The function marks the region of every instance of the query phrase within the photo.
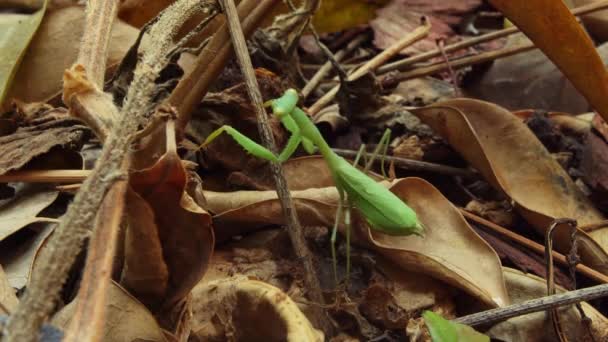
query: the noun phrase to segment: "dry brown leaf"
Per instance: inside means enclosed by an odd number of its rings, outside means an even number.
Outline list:
[[[38,169],[65,168],[73,167],[76,165],[66,165],[80,162],[69,160],[74,158],[69,151],[78,149],[91,134],[88,128],[75,119],[69,118],[64,118],[21,127],[12,134],[0,137],[0,174],[21,168],[31,161],[35,161],[36,165],[27,165]],[[50,165],[59,163],[64,165]]]
[[[106,298],[106,308],[107,316],[101,340],[104,341],[167,341],[162,330],[157,323],[154,317],[143,304],[138,301],[125,290],[115,283],[113,281],[108,288],[108,292]],[[76,308],[78,297],[76,299],[59,311],[52,321],[54,325],[64,328],[68,327],[72,316]]]
[[[495,325],[486,332],[490,337],[500,340],[516,342],[533,342],[556,341],[551,322],[546,312],[542,311],[513,318]],[[504,272],[507,288],[514,304],[541,297],[546,296],[546,281],[538,277],[505,267]],[[564,324],[564,331],[567,335],[569,341],[585,341],[590,340],[585,325],[581,320],[579,313],[574,306],[566,306],[559,309],[562,324]],[[608,337],[608,319],[601,314],[590,305],[583,301],[582,305],[584,313],[592,320],[591,329],[594,336],[594,341],[605,341]],[[558,292],[564,292],[563,288],[558,288]]]
[[[186,191],[188,175],[176,150],[174,126],[171,120],[166,126],[166,152],[149,168],[132,172],[129,179],[133,192],[129,196],[127,207],[129,226],[125,251],[125,266],[122,277],[122,283],[126,285],[130,291],[152,308],[156,310],[161,309],[164,313],[178,307],[177,304],[185,299],[204,274],[213,250],[214,240],[210,215],[200,207]],[[158,282],[153,285],[147,282]]]
[[[16,295],[15,291],[11,286],[1,266],[0,267],[0,314],[7,315],[11,313],[15,310],[19,303],[18,299]]]
[[[416,210],[427,229],[424,238],[413,236],[407,237],[387,236],[370,230],[363,219],[357,218],[355,222],[354,239],[383,255],[405,269],[431,275],[466,291],[472,296],[488,306],[500,306],[509,303],[504,286],[499,258],[490,247],[473,231],[460,214],[433,186],[421,179],[411,178],[396,181],[390,189]],[[276,191],[239,191],[230,193],[205,192],[209,211],[215,212],[214,223],[220,241],[231,236],[239,235],[270,224],[284,224],[281,207],[276,197]],[[335,187],[315,188],[292,192],[295,207],[302,224],[308,226],[333,226],[338,195]]]
[[[440,135],[481,173],[488,182],[511,198],[522,215],[542,234],[555,218],[567,217],[576,219],[580,225],[598,222],[604,218],[601,214],[580,191],[565,171],[534,135],[520,120],[505,109],[491,103],[469,99],[457,99],[440,102],[434,105],[417,110],[416,114]],[[579,250],[585,264],[604,272],[608,272],[608,256],[603,248],[608,246],[608,230],[600,229],[587,234],[581,231],[579,237]],[[568,231],[559,229],[556,235],[556,248],[564,253],[568,251],[570,241]]]
[[[13,246],[4,248],[0,248],[0,263],[4,268],[9,282],[12,287],[19,290],[26,286],[29,281],[31,273],[35,263],[36,258],[47,239],[55,228],[56,223],[40,222],[28,226],[28,230],[32,230],[32,234],[24,241],[20,242],[18,246]]]
[[[286,341],[323,341],[323,334],[314,328],[295,303],[280,289],[260,281],[252,280],[242,276],[238,276],[210,282],[199,285],[193,290],[193,325],[191,341],[198,341],[221,340],[232,338],[236,340]]]
[[[20,183],[16,185],[15,194],[11,199],[0,202],[0,241],[17,231],[34,222],[48,221],[48,218],[36,217],[41,211],[53,203],[60,192],[39,185],[25,184]]]
[[[577,21],[563,1],[547,0],[530,1],[526,0],[489,0],[491,4],[502,12],[524,33],[533,41],[535,45],[553,61],[605,120],[608,120],[608,74],[602,61],[597,53],[593,42]],[[538,20],[539,13],[543,13],[543,20]],[[559,25],[559,31],[554,28]]]
[[[16,98],[26,102],[34,102],[38,101],[45,102],[55,97],[62,91],[64,70],[70,67],[76,60],[84,27],[84,7],[72,6],[50,11],[46,14],[38,31],[29,47],[27,52],[16,75],[6,100]],[[114,24],[111,38],[108,49],[108,64],[109,71],[120,62],[122,58],[137,37],[138,31],[134,28],[117,20]]]

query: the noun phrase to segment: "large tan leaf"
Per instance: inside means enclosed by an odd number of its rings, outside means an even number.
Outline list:
[[[415,236],[403,237],[388,236],[371,231],[364,220],[355,214],[353,236],[355,241],[382,254],[404,269],[430,275],[462,289],[475,298],[489,306],[501,306],[509,302],[503,282],[500,261],[492,249],[473,231],[460,214],[434,187],[422,179],[410,178],[397,180],[390,189],[416,210],[427,229],[423,238]],[[284,224],[281,206],[277,199],[275,191],[240,191],[231,193],[204,192],[209,210],[215,213],[214,221],[219,241],[234,235],[239,235],[270,224]],[[338,195],[334,187],[292,191],[295,206],[302,224],[308,226],[333,226]]]
[[[15,291],[10,285],[6,276],[1,266],[0,267],[0,314],[9,315],[18,305],[18,300],[16,296]]]
[[[45,221],[49,220],[46,218],[37,216],[40,212],[54,202],[58,195],[58,191],[35,185],[24,185],[20,184],[17,188],[15,194],[11,199],[0,202],[0,241],[4,239],[15,232],[31,223]]]
[[[499,340],[515,342],[534,342],[557,341],[550,319],[545,311],[541,311],[509,319],[495,325],[486,332],[490,336]],[[505,267],[504,272],[507,288],[513,303],[519,303],[540,297],[546,296],[546,281],[533,275]],[[584,341],[588,340],[587,330],[575,306],[566,306],[559,309],[560,321],[569,341]],[[582,306],[584,312],[591,320],[591,330],[595,341],[605,341],[608,337],[608,319],[587,303],[583,301]],[[558,293],[564,292],[564,288],[557,288]]]
[[[596,51],[592,41],[576,20],[562,0],[490,0],[490,3],[504,13],[523,32],[554,62],[573,84],[587,99],[592,106],[608,121],[608,76],[603,63]]]
[[[162,342],[166,341],[165,335],[153,316],[146,307],[113,281],[108,288],[108,293],[106,297],[106,305],[107,317],[103,331],[102,341],[155,341]],[[67,328],[74,313],[76,308],[78,297],[60,311],[59,311],[52,321],[54,325],[65,328]]]
[[[0,105],[2,103],[16,71],[27,48],[41,22],[47,7],[47,0],[43,0],[41,8],[31,14],[1,13],[0,16]]]
[[[27,102],[45,102],[59,94],[63,88],[63,76],[64,70],[70,67],[76,60],[84,27],[84,7],[74,6],[61,8],[48,13],[45,17],[20,66],[6,99],[5,104],[13,97]],[[119,63],[138,35],[138,30],[117,20],[114,24],[108,50],[108,59],[107,64],[110,69]]]
[[[511,198],[522,215],[542,234],[554,219],[567,217],[576,219],[580,225],[601,221],[603,217],[578,188],[563,169],[528,128],[515,116],[505,109],[491,103],[469,99],[455,99],[437,103],[431,106],[417,110],[416,114],[439,134],[480,172],[488,182]],[[608,229],[599,229],[587,234],[581,231],[579,249],[584,263],[605,273],[608,272],[608,256],[605,251],[608,246]],[[560,229],[556,233],[556,248],[567,253],[570,243],[568,230]]]

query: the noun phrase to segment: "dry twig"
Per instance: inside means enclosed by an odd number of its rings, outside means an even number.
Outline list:
[[[248,93],[256,112],[259,133],[262,138],[263,145],[271,151],[276,152],[276,147],[272,133],[268,124],[267,116],[263,104],[262,97],[249,54],[233,0],[221,0],[225,12],[237,60],[244,78]],[[294,207],[281,166],[277,163],[271,163],[271,168],[276,185],[277,193],[283,209],[283,213],[287,223],[289,236],[297,256],[304,264],[304,270],[305,284],[312,300],[318,303],[324,303],[323,297],[319,281],[317,277],[312,257],[307,247],[305,238]],[[315,324],[323,329],[326,335],[330,337],[333,329],[326,313],[320,307],[315,307]]]

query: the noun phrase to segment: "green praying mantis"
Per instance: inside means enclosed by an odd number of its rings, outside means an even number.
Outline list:
[[[350,239],[351,209],[356,207],[366,219],[372,229],[387,234],[400,236],[413,234],[422,235],[424,228],[414,211],[388,189],[381,185],[331,150],[318,129],[303,110],[297,107],[298,95],[294,89],[288,89],[280,98],[268,101],[265,105],[271,107],[274,115],[279,118],[284,126],[291,134],[286,146],[278,156],[228,125],[225,125],[212,132],[202,144],[201,148],[209,144],[223,132],[228,134],[249,153],[259,158],[274,162],[281,163],[287,160],[301,143],[307,153],[313,154],[317,148],[325,160],[330,170],[339,195],[339,201],[330,240],[333,268],[336,284],[338,284],[336,250],[335,245],[338,226],[343,215],[346,228],[346,273],[347,281],[350,270]]]

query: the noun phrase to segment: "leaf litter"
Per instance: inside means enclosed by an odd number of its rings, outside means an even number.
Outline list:
[[[105,321],[99,329],[101,340],[244,340],[249,339],[318,341],[328,339],[429,341],[430,336],[420,314],[428,309],[450,318],[544,295],[542,280],[502,267],[503,263],[544,277],[544,261],[510,240],[472,225],[459,213],[462,208],[537,241],[554,219],[569,217],[579,221],[578,250],[585,265],[606,273],[606,229],[584,227],[603,222],[606,209],[603,151],[607,148],[605,124],[587,114],[587,101],[603,113],[603,82],[593,78],[585,88],[585,75],[602,75],[595,54],[587,66],[576,56],[562,54],[561,46],[571,43],[596,54],[591,41],[580,38],[581,30],[560,33],[559,40],[547,36],[546,27],[534,22],[535,12],[512,14],[524,2],[436,1],[353,1],[338,12],[343,0],[323,1],[313,21],[332,50],[339,50],[366,28],[374,33],[340,63],[348,70],[385,49],[419,25],[419,13],[431,16],[432,32],[426,39],[404,50],[390,61],[436,51],[438,38],[446,40],[445,48],[478,32],[500,29],[495,18],[504,19],[490,4],[504,10],[558,66],[584,96],[562,88],[564,78],[545,58],[537,57],[543,68],[552,69],[550,78],[539,72],[528,78],[538,51],[497,61],[492,65],[399,82],[398,72],[376,79],[373,74],[343,85],[335,102],[313,118],[331,146],[357,151],[361,144],[374,145],[385,128],[394,130],[389,155],[451,167],[440,173],[390,164],[388,181],[374,173],[369,174],[414,208],[427,229],[423,238],[390,236],[374,231],[355,209],[353,219],[353,269],[349,288],[334,287],[328,237],[336,215],[337,195],[330,170],[323,159],[300,151],[282,166],[304,231],[305,241],[316,259],[318,276],[327,303],[310,303],[301,261],[295,257],[288,234],[282,228],[286,223],[268,164],[249,155],[225,136],[200,151],[199,145],[212,130],[227,123],[257,141],[257,122],[243,80],[234,63],[220,62],[223,73],[200,100],[187,127],[176,125],[173,109],[160,106],[161,117],[132,148],[124,220],[120,227],[112,274],[105,296]],[[0,175],[48,169],[81,169],[83,146],[95,150],[100,143],[84,123],[62,108],[59,98],[63,71],[77,59],[81,33],[65,31],[65,22],[81,27],[86,15],[82,6],[51,6],[12,83],[0,122]],[[18,301],[39,261],[36,256],[52,233],[55,218],[65,211],[68,187],[4,186],[0,284],[0,311],[5,315],[16,309]],[[261,34],[250,47],[264,100],[276,98],[288,87],[302,88],[326,59],[321,49],[301,48],[294,59],[266,48]],[[109,75],[136,38],[140,27],[170,3],[164,0],[145,2],[134,0],[121,3],[119,18],[112,30],[106,71]],[[507,340],[541,340],[540,332],[550,331],[543,313],[535,313],[483,328],[486,335]],[[78,281],[69,281],[52,323],[69,331],[81,298]],[[588,334],[574,308],[560,310],[568,337],[578,341]],[[436,55],[421,67],[438,65],[502,45],[485,45]],[[603,338],[605,306],[583,303],[584,312],[592,318],[591,332],[598,341]],[[223,18],[217,17],[178,52],[197,54],[197,45],[221,26]],[[155,79],[165,95],[176,84],[171,78],[183,74],[173,65]],[[337,83],[331,72],[301,105],[305,108]],[[324,308],[337,331],[330,333],[315,326],[315,307]],[[270,128],[280,147],[286,143],[289,134],[273,116]],[[556,249],[568,254],[572,240],[558,229]],[[338,235],[339,276],[344,276],[346,244]],[[564,268],[556,268],[554,276],[569,289],[575,286]],[[275,35],[297,40],[310,31],[277,33],[274,25]],[[462,88],[481,99],[452,99]],[[449,174],[455,168],[471,171],[472,179]],[[578,25],[559,8],[565,26]],[[505,96],[504,76],[516,82]],[[82,263],[72,268],[72,278],[80,279]],[[182,73],[196,72],[194,57]],[[164,94],[154,95],[157,106]],[[97,158],[88,157],[87,169]],[[593,34],[602,36],[596,25]],[[590,279],[579,277],[586,286]],[[544,114],[547,109],[561,112]]]

